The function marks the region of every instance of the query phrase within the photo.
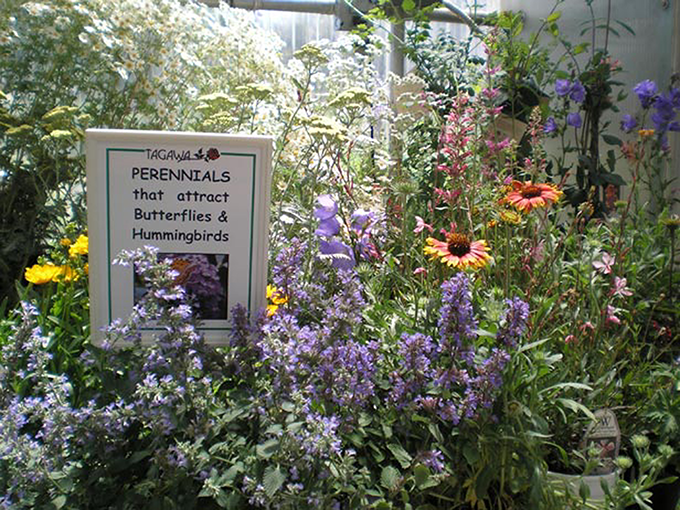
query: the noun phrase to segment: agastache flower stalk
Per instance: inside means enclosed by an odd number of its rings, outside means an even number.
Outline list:
[[[505,312],[496,336],[497,340],[507,347],[512,348],[516,346],[519,339],[526,330],[529,313],[529,305],[525,302],[515,296],[514,298],[506,300],[507,308]]]
[[[478,324],[474,316],[469,285],[469,279],[465,274],[459,273],[442,284],[442,300],[443,304],[440,310],[440,318],[438,322],[440,339],[443,344],[453,349],[459,349],[477,337],[476,331]]]

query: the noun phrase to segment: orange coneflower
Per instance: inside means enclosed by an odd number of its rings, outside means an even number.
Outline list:
[[[433,259],[440,257],[442,263],[446,263],[448,266],[464,270],[470,267],[474,269],[478,269],[484,266],[491,260],[491,256],[487,253],[490,249],[485,240],[472,241],[464,234],[451,232],[447,233],[445,241],[440,241],[429,236],[426,240],[428,245],[424,249],[425,255],[431,255]]]
[[[557,201],[564,194],[559,190],[553,185],[543,183],[539,184],[533,184],[530,180],[524,183],[517,181],[512,181],[513,190],[505,197],[504,201],[523,212],[530,212],[533,208],[545,207]]]

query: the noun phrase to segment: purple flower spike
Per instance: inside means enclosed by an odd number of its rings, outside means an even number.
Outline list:
[[[321,220],[326,220],[333,217],[337,214],[338,210],[338,206],[331,196],[326,194],[318,197],[316,201],[317,205],[314,211],[314,216]]]
[[[321,239],[320,244],[320,252],[325,255],[334,255],[332,265],[334,268],[348,270],[352,269],[356,263],[352,249],[348,245],[336,240],[326,241]]]
[[[336,217],[334,216],[327,219],[321,220],[318,227],[315,231],[315,235],[319,236],[332,237],[338,233],[340,229],[340,224]]]
[[[567,123],[568,125],[576,128],[580,128],[582,125],[582,119],[579,113],[577,112],[572,112],[567,115]]]
[[[570,93],[571,88],[571,84],[569,80],[565,79],[557,79],[555,85],[555,91],[559,97],[563,97]]]
[[[641,103],[643,108],[649,108],[652,104],[654,98],[657,93],[657,86],[653,81],[649,80],[644,80],[636,85],[633,89],[639,99]]]
[[[529,305],[525,302],[515,296],[514,298],[506,300],[507,307],[504,314],[502,321],[497,333],[497,339],[507,347],[515,347],[519,339],[526,330],[529,313]]]
[[[552,117],[548,117],[550,118],[547,118],[543,128],[544,133],[549,134],[555,133],[557,131],[558,127],[556,122],[554,118]]]
[[[622,119],[621,124],[621,128],[624,132],[628,133],[632,131],[637,125],[637,120],[632,116],[628,114],[625,114]]]
[[[573,82],[570,89],[569,94],[570,99],[577,103],[581,104],[585,99],[586,91],[583,85],[577,80]]]

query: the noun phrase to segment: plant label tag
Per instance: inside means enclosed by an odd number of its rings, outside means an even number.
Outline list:
[[[230,311],[237,303],[254,312],[266,305],[265,297],[272,139],[268,137],[215,134],[93,129],[86,132],[90,292],[93,341],[99,344],[103,338],[102,330],[114,320],[127,318],[135,305],[143,301],[147,289],[132,268],[113,263],[122,251],[151,246],[158,248],[158,257],[169,262],[178,275],[174,282],[183,286],[192,303],[193,313],[200,321],[198,329],[212,345],[227,343],[230,329]],[[143,332],[143,342],[153,342],[157,330],[152,322]]]
[[[619,425],[615,413],[610,409],[601,409],[594,412],[596,420],[588,428],[585,435],[584,444],[584,449],[597,448],[600,453],[601,466],[595,469],[593,474],[605,474],[614,471],[615,467],[615,459],[618,457],[621,443],[621,435]]]

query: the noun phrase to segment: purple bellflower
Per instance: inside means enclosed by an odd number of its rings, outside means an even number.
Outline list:
[[[325,241],[327,240],[321,240],[319,246],[320,252],[325,255],[333,255],[332,266],[337,269],[350,270],[356,265],[356,262],[353,251],[350,247],[341,241],[335,240]]]
[[[563,97],[570,93],[571,88],[571,84],[569,80],[565,79],[558,79],[555,83],[555,91],[559,97]]]
[[[641,103],[643,108],[648,108],[653,104],[653,100],[657,93],[657,86],[654,81],[648,80],[644,80],[636,85],[633,90],[638,97]]]
[[[586,91],[583,85],[577,80],[572,83],[569,91],[569,95],[570,99],[579,104],[583,103],[586,95]]]
[[[625,114],[622,119],[621,124],[621,128],[624,132],[629,133],[638,125],[637,121],[634,117],[629,114]]]
[[[317,204],[314,210],[314,216],[320,220],[326,220],[333,217],[337,214],[338,210],[338,206],[331,196],[326,194],[321,196],[317,197],[316,204]]]
[[[567,115],[567,124],[575,128],[580,128],[582,125],[582,119],[579,113],[577,112],[572,112]]]
[[[543,128],[544,133],[549,134],[555,133],[557,131],[558,127],[556,122],[554,118],[552,116],[547,118]]]

